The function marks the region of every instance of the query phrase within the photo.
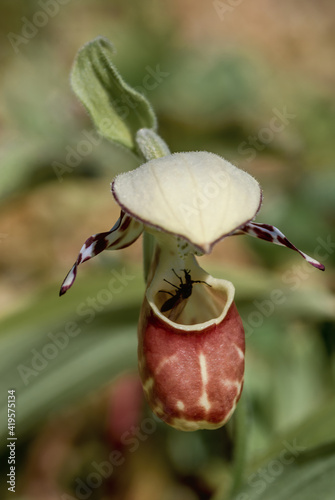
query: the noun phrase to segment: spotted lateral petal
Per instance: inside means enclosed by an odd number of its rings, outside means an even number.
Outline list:
[[[76,277],[78,265],[89,260],[103,251],[108,249],[113,250],[125,248],[130,245],[140,236],[143,231],[143,224],[135,220],[121,211],[119,219],[110,231],[98,233],[88,238],[82,247],[75,263],[67,275],[60,289],[60,295],[63,295],[73,284]]]
[[[255,237],[271,242],[275,244],[289,248],[297,252],[309,263],[313,266],[323,271],[325,270],[325,266],[316,260],[301,251],[290,242],[282,232],[273,226],[268,224],[260,223],[248,222],[233,234],[248,234]]]

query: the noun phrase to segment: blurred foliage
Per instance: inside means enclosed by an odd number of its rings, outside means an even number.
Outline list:
[[[282,46],[271,37],[280,20],[280,12],[272,12],[271,21],[260,26],[273,46],[255,49],[256,37],[248,32],[249,21],[241,6],[222,24],[211,5],[206,7],[215,35],[203,37],[200,3],[144,1],[138,2],[72,0],[62,6],[34,36],[14,50],[7,33],[22,33],[24,17],[31,21],[42,6],[40,1],[2,0],[0,11],[1,50],[0,155],[1,213],[0,217],[1,321],[0,329],[1,375],[1,451],[4,478],[7,471],[7,389],[17,389],[17,499],[75,498],[79,477],[84,483],[95,469],[92,464],[107,461],[112,451],[120,451],[125,461],[86,495],[92,499],[123,498],[243,500],[331,498],[334,490],[335,412],[334,242],[335,156],[332,137],[335,123],[334,75],[320,69],[306,73],[310,59],[323,59],[321,50],[294,64],[276,57]],[[232,238],[218,245],[211,257],[204,257],[201,263],[213,275],[231,280],[236,287],[237,305],[245,325],[247,340],[245,390],[236,414],[225,428],[212,432],[181,433],[155,420],[142,402],[129,413],[143,434],[129,434],[127,443],[120,443],[115,435],[117,407],[121,404],[114,394],[126,373],[136,378],[136,324],[144,289],[139,245],[100,257],[85,266],[76,287],[60,300],[57,295],[62,280],[86,236],[113,226],[118,212],[109,195],[109,183],[116,173],[136,167],[136,159],[94,134],[88,154],[79,154],[80,145],[94,129],[86,113],[69,90],[69,74],[76,50],[99,34],[110,38],[117,50],[115,62],[125,80],[145,93],[157,113],[160,133],[174,151],[203,149],[216,152],[257,177],[264,190],[264,202],[258,221],[271,223],[281,228],[298,247],[312,255],[319,251],[327,271],[321,274],[291,252],[251,238]],[[296,115],[267,145],[258,141],[259,150],[246,154],[245,144],[269,127],[276,108]],[[112,269],[132,277],[122,291],[110,299],[104,293]],[[149,69],[158,67],[167,75],[153,89],[146,89],[143,83]],[[332,7],[324,2],[322,27],[327,32]],[[251,40],[233,38],[229,29],[233,25]],[[309,40],[308,23],[304,39],[294,41],[296,53]],[[286,19],[296,19],[296,7],[283,1],[289,12]],[[1,498],[10,498],[5,481],[1,485]],[[272,300],[273,289],[281,291],[281,302]],[[65,334],[70,325],[78,331],[77,335]],[[68,167],[60,177],[57,163]]]

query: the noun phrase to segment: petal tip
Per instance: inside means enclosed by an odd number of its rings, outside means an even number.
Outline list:
[[[60,297],[65,294],[68,289],[68,287],[64,286],[62,286],[59,292],[59,297]]]

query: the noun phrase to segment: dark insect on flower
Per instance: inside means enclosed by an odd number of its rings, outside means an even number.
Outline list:
[[[171,298],[165,301],[161,307],[160,312],[166,312],[170,310],[183,300],[188,298],[191,296],[194,283],[203,283],[210,287],[212,286],[204,281],[191,279],[190,270],[183,269],[184,274],[185,278],[185,282],[183,282],[183,279],[172,269],[173,272],[180,281],[180,285],[178,286],[165,279],[163,280],[168,283],[175,288],[176,288],[176,292],[174,294],[168,291],[162,290],[158,291],[171,295]]]

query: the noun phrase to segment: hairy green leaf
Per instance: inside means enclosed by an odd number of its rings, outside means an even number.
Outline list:
[[[156,129],[156,117],[150,104],[144,96],[129,86],[120,76],[112,61],[115,50],[112,44],[106,38],[98,37],[82,47],[77,56],[72,70],[71,79],[72,88],[88,111],[98,131],[106,138],[136,153],[137,149],[135,138],[137,131],[142,128]]]

